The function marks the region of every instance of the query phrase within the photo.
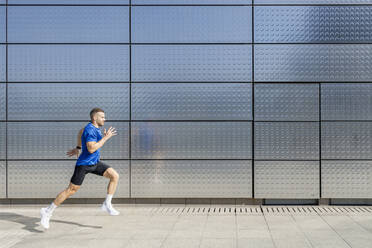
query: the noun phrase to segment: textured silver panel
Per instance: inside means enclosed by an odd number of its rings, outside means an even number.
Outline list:
[[[0,83],[0,120],[6,120],[6,84],[4,83]]]
[[[252,4],[252,0],[132,0],[132,4],[170,4],[174,5],[181,4],[207,4]]]
[[[252,178],[251,161],[220,161],[216,160],[210,161],[158,161],[132,161],[132,168],[131,172],[132,180],[132,197],[211,197],[215,198],[222,197],[228,198],[235,197],[252,197]]]
[[[255,0],[254,3],[257,4],[305,4],[303,5],[310,4],[325,4],[323,5],[332,4],[371,4],[372,2],[372,0]]]
[[[221,158],[226,159],[232,158],[237,159],[251,159],[251,122],[138,122],[132,124],[132,158],[155,159],[215,159]]]
[[[322,159],[372,159],[372,122],[322,122],[321,127],[322,125],[322,145],[321,143],[322,151]]]
[[[215,84],[209,83],[200,84],[192,83],[175,84],[170,83],[145,83],[141,84],[132,84],[132,119],[137,120],[252,120],[252,114],[251,109],[252,107],[251,84],[219,83]]]
[[[66,159],[70,158],[66,155],[66,151],[76,146],[77,135],[80,129],[84,127],[88,122],[18,122],[14,123],[10,122],[8,125],[8,158],[13,159]],[[128,139],[129,141],[129,124],[121,122],[106,122],[105,127],[106,129],[113,125],[118,131],[118,135],[109,140],[104,146],[101,151],[102,159],[124,159],[128,158],[129,149]]]
[[[106,120],[129,120],[129,83],[120,84],[116,83],[112,84],[84,83],[79,84],[63,83],[46,84],[44,83],[24,83],[10,84],[8,86],[8,116],[9,120],[80,120],[89,119],[89,111],[93,108],[98,106],[106,112]]]
[[[165,43],[169,42],[174,43],[219,43],[247,43],[252,42],[252,7],[248,6],[168,6],[154,7],[138,6],[132,8],[133,19],[132,20],[132,42],[153,43]]]
[[[327,198],[372,198],[372,161],[322,161],[322,197]]]
[[[0,198],[6,198],[6,166],[6,162],[4,161],[0,161]]]
[[[60,6],[56,7],[50,6],[29,6],[25,7],[17,6],[8,6],[8,42],[38,43],[42,42],[51,43],[129,43],[129,7],[125,6],[117,6],[113,7],[107,6]]]
[[[126,45],[9,45],[8,50],[9,50],[8,65],[9,81],[31,81],[35,82],[42,81],[129,81],[129,47]]]
[[[0,81],[6,82],[6,46],[4,45],[0,45]]]
[[[9,178],[8,186],[9,198],[54,198],[69,185],[72,176],[74,171],[74,163],[71,161],[8,161],[8,180]],[[81,187],[77,193],[72,196],[74,198],[104,198],[107,193],[107,185],[110,179],[92,174],[87,174]],[[111,160],[109,161],[101,161],[113,167],[119,173],[119,182],[114,197],[129,197],[129,161],[124,161]]]
[[[0,122],[0,159],[6,159],[6,123],[4,122]]]
[[[0,43],[5,43],[6,41],[6,7],[4,6],[0,6]]]
[[[372,45],[363,44],[361,45],[321,45],[255,45],[255,81],[303,81],[307,82],[328,81],[372,81]]]
[[[319,161],[255,161],[255,197],[260,198],[286,198],[297,199],[305,198],[310,199],[319,198]]]
[[[255,120],[286,120],[309,121],[319,121],[319,86],[316,84],[255,84]]]
[[[322,84],[321,87],[322,116],[322,120],[372,120],[372,84],[343,83],[336,84],[332,83],[333,84]]]
[[[255,159],[286,159],[290,160],[295,159],[319,159],[319,124],[306,122],[301,123],[291,122],[266,122],[262,123],[255,123]]]
[[[250,45],[153,45],[134,45],[132,48],[132,72],[134,81],[177,81],[225,81],[229,82],[236,81],[251,81],[252,61],[252,49]]]
[[[98,4],[129,4],[129,0],[8,0],[8,4],[46,4],[50,5],[57,4],[69,4],[73,5],[78,4],[93,4],[91,5]]]
[[[315,43],[330,42],[350,43],[353,42],[372,42],[372,6],[366,6],[361,7],[353,6],[283,6],[268,7],[258,6],[255,9],[254,19],[255,29],[255,42],[283,43],[296,42],[311,42]]]

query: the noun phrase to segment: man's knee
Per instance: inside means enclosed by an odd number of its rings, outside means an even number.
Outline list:
[[[119,174],[112,168],[110,168],[106,170],[107,174],[107,176],[111,179],[109,180],[118,181],[119,179]]]
[[[67,193],[70,195],[72,195],[76,193],[80,187],[81,186],[75,185],[71,183],[67,189]]]

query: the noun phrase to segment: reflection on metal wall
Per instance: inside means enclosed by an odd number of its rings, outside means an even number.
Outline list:
[[[129,83],[114,84],[112,83],[75,83],[71,84],[67,83],[19,83],[8,85],[8,120],[41,120],[45,121],[50,120],[84,120],[90,117],[87,110],[99,106],[103,109],[109,109],[110,111],[106,117],[109,120],[129,120]],[[63,108],[60,107],[63,102]]]
[[[250,82],[252,78],[252,74],[251,70],[252,64],[252,45],[134,45],[132,48],[132,80],[138,82],[149,82],[153,81],[170,82],[182,82],[186,81],[199,82],[207,81],[212,82]]]
[[[56,194],[68,186],[70,180],[74,170],[74,164],[70,161],[52,161],[12,161],[8,162],[9,194],[9,198],[54,198]],[[107,179],[92,175],[87,175],[81,188],[73,197],[80,198],[104,198],[107,192]],[[116,197],[129,197],[129,161],[119,161],[112,160],[108,161],[102,161],[115,168],[119,175],[120,179],[116,193]]]
[[[319,161],[255,161],[255,177],[256,179],[255,190],[257,198],[281,198],[288,199],[319,198]]]
[[[353,160],[343,161],[331,161],[327,160],[322,162],[322,181],[323,193],[325,198],[372,198],[372,186],[371,182],[372,172],[372,161],[357,161]]]
[[[191,160],[187,161],[183,160],[162,160],[143,160],[132,162],[132,197],[205,197],[218,198],[222,197],[229,198],[233,197],[244,198],[248,198],[252,197],[251,161],[244,161],[212,160],[207,161],[195,160]]]
[[[104,108],[108,120],[106,127],[115,126],[120,134],[105,144],[101,156],[120,173],[118,197],[185,197],[301,199],[336,198],[371,198],[372,144],[372,9],[372,0],[254,0],[231,0],[0,0],[0,198],[38,198],[53,197],[69,183],[75,161],[64,154],[76,144],[76,134],[88,120],[91,107]],[[104,197],[106,179],[89,175],[85,184],[86,188],[73,197]]]

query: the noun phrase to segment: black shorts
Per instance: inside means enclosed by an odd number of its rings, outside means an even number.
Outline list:
[[[101,162],[96,163],[98,164],[92,165],[83,165],[75,166],[74,174],[73,175],[71,179],[71,183],[75,185],[81,185],[83,182],[86,174],[91,173],[101,176],[103,176],[104,172],[109,168],[111,168],[111,167]]]

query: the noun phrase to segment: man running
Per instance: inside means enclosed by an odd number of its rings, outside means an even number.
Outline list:
[[[74,172],[69,185],[67,189],[58,194],[49,207],[40,209],[41,219],[41,224],[45,229],[49,229],[49,221],[54,210],[64,201],[78,190],[82,184],[86,174],[91,173],[105,177],[110,179],[107,190],[107,196],[101,207],[102,210],[107,212],[111,215],[119,215],[119,212],[112,207],[111,200],[116,189],[119,177],[118,173],[111,167],[100,161],[100,150],[107,140],[118,134],[114,128],[110,127],[107,131],[104,128],[104,134],[103,138],[99,128],[103,126],[105,121],[105,114],[103,110],[99,108],[93,108],[90,113],[91,122],[88,123],[84,128],[79,131],[78,138],[77,147],[67,152],[67,156],[78,156]],[[80,148],[82,152],[78,157]]]

